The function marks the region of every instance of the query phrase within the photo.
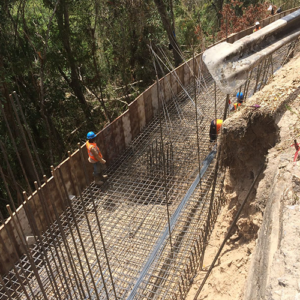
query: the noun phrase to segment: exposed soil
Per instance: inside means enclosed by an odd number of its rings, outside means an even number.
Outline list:
[[[198,299],[212,299],[216,300],[237,299],[300,299],[300,182],[300,162],[293,164],[295,148],[291,146],[296,138],[300,141],[300,59],[298,55],[277,72],[263,90],[257,93],[246,102],[241,110],[231,115],[223,124],[221,157],[222,167],[226,170],[225,191],[227,203],[222,210],[218,218],[207,249],[204,260],[204,268],[195,279],[186,300],[192,300],[225,236],[230,225],[241,203],[245,198],[250,186],[262,165],[266,162],[266,167],[260,178],[258,183],[253,190],[234,231],[225,246]],[[255,104],[261,105],[258,109],[251,108]]]

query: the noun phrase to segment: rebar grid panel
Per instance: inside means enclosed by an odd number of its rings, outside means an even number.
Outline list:
[[[140,275],[141,271],[167,224],[165,188],[167,187],[169,211],[172,216],[198,173],[196,128],[195,119],[195,106],[187,99],[187,95],[183,92],[174,97],[164,108],[162,126],[165,144],[172,145],[172,172],[166,173],[166,186],[162,179],[163,169],[157,167],[149,173],[149,148],[160,139],[159,117],[155,118],[145,130],[131,143],[130,147],[118,161],[110,167],[108,181],[100,188],[92,184],[82,193],[83,206],[79,197],[72,199],[73,215],[69,207],[55,223],[43,234],[43,244],[47,250],[47,254],[54,278],[48,275],[49,265],[45,264],[45,258],[38,242],[31,251],[44,288],[49,299],[58,299],[51,286],[54,280],[60,290],[60,298],[65,299],[107,299],[106,288],[110,299],[114,299],[113,284],[119,299],[126,299]],[[199,267],[203,246],[203,232],[211,230],[219,208],[222,177],[218,178],[212,219],[207,221],[207,217],[211,191],[211,184],[214,164],[212,164],[182,210],[172,232],[172,249],[168,238],[164,241],[157,256],[142,279],[134,299],[171,299],[185,296],[191,280]],[[215,119],[214,84],[210,74],[204,74],[197,82],[197,99],[199,109],[203,114],[199,122],[201,161],[209,152],[208,132],[211,119]],[[26,291],[34,299],[44,299],[28,259],[25,254],[16,266],[17,275],[13,269],[3,280],[12,299],[27,299],[19,280],[28,280],[31,288],[25,286]],[[113,279],[110,278],[95,214],[99,216]],[[278,50],[273,56],[273,70],[279,67],[288,50],[288,45]],[[217,117],[222,117],[225,96],[217,88]],[[258,71],[259,67],[253,71],[249,87],[249,95],[259,81],[255,75]],[[0,299],[9,299],[3,288],[0,292]],[[59,245],[59,255],[55,255],[54,245]],[[99,270],[98,259],[102,268],[104,284]],[[187,91],[192,96],[194,87],[190,86]],[[92,247],[91,236],[94,240],[97,249]],[[87,209],[88,223],[83,209]],[[26,274],[21,272],[21,264]],[[96,212],[94,209],[93,200],[96,204]],[[91,267],[88,271],[87,261]]]

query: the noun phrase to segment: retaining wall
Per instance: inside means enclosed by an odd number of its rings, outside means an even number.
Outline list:
[[[78,195],[77,187],[83,190],[92,180],[92,165],[88,163],[86,147],[83,144],[79,149],[72,154],[54,170],[54,176],[46,180],[39,190],[39,192],[35,191],[17,210],[13,215],[13,221],[10,217],[6,220],[5,224],[0,227],[0,245],[0,274],[4,274],[8,272],[19,258],[24,252],[24,247],[18,232],[20,233],[20,229],[15,227],[21,227],[25,236],[35,235],[31,228],[34,228],[36,223],[37,230],[41,233],[47,229],[49,223],[51,223],[56,219],[54,206],[58,214],[61,214],[67,205],[66,197],[69,195]],[[160,107],[158,96],[157,84],[155,83],[141,94],[129,105],[129,109],[98,133],[96,140],[102,153],[108,164],[110,164],[120,156],[129,145],[131,141],[137,137],[149,123],[157,113]],[[178,94],[182,90],[182,86],[186,86],[190,84],[193,79],[193,58],[186,62],[159,80],[160,96],[165,101],[169,101],[174,94]],[[291,9],[261,21],[261,25],[265,26],[286,15],[297,9]],[[253,27],[229,36],[227,41],[231,43],[241,38],[252,33]],[[202,53],[196,56],[196,77],[200,69],[203,72],[207,72],[206,68],[202,62]],[[62,183],[61,175],[65,184],[65,189]],[[87,171],[85,175],[85,168]]]

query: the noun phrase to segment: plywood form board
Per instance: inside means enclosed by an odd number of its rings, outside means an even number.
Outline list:
[[[115,148],[114,150],[115,154],[114,159],[122,153],[125,149],[126,148],[125,143],[124,133],[122,120],[121,117],[118,117],[113,123],[113,133],[115,141]]]
[[[175,72],[177,73],[177,77],[179,81],[178,88],[177,92],[180,93],[182,90],[182,86],[184,86],[184,65],[182,65],[176,69]]]
[[[131,126],[130,117],[130,113],[128,109],[124,114],[122,114],[121,118],[123,127],[124,137],[126,147],[128,147],[130,143],[132,140]]]
[[[81,191],[82,191],[86,188],[87,184],[85,174],[83,167],[79,150],[77,150],[71,155],[71,159],[70,161],[71,163],[73,176],[75,177],[76,185],[78,185],[79,186]],[[84,146],[82,151],[83,156],[84,158],[84,162],[86,166],[86,168],[89,174],[89,184],[91,181],[92,176],[92,172],[90,169],[90,164],[88,161],[88,157],[86,149],[84,149],[85,148],[87,148]],[[76,190],[74,195],[78,195],[78,191]]]
[[[205,76],[203,75],[207,74],[208,70],[206,66],[203,61],[203,58],[202,53],[198,55],[197,58],[197,64],[199,67],[198,66],[198,71],[199,73],[199,71],[201,72],[201,76]],[[198,73],[198,75],[199,79],[200,78],[200,74]]]
[[[168,102],[171,98],[172,100],[172,96],[171,81],[171,74],[169,73],[165,76],[164,77],[164,89],[165,101]]]
[[[31,227],[30,227],[28,219],[25,211],[23,205],[21,205],[18,209],[17,207],[16,213],[13,213],[13,217],[17,226],[21,226],[22,230],[25,235],[25,236],[32,235],[33,235]],[[14,223],[10,218],[7,220],[13,223]],[[22,234],[21,230],[20,233]],[[17,213],[17,218],[16,216]]]
[[[188,64],[184,64],[183,66],[184,78],[183,83],[184,81],[184,86],[186,86],[190,83],[191,73],[190,69]]]
[[[190,76],[189,80],[189,84],[193,83],[194,79],[193,77],[194,75],[194,68],[196,69],[197,67],[195,63],[195,67],[194,64],[193,59],[190,59],[187,63],[189,67]]]
[[[36,191],[28,198],[28,201],[23,203],[25,211],[29,221],[30,226],[35,229],[35,224],[40,232],[44,232],[47,228],[46,217],[43,208],[41,204],[41,200]],[[34,217],[34,221],[32,225],[31,221],[32,223],[32,216]]]
[[[144,96],[142,93],[138,99],[136,99],[137,103],[138,110],[139,122],[139,127],[140,133],[143,130],[146,124],[145,107],[144,100]]]
[[[151,95],[152,103],[153,115],[155,116],[157,114],[159,105],[158,104],[158,97],[157,84],[154,84],[151,88]]]
[[[138,104],[136,100],[129,105],[130,120],[131,128],[132,139],[136,138],[140,132],[140,124],[138,110]]]
[[[196,79],[198,77],[199,69],[200,68],[199,61],[197,58],[197,56],[195,56],[195,63],[194,63],[192,58],[191,62],[192,76],[194,75],[195,72]]]
[[[144,92],[144,96],[145,114],[146,124],[148,124],[152,121],[153,117],[152,97],[152,93],[151,90],[152,88],[153,87],[149,88]]]
[[[174,71],[173,71],[169,74],[171,75],[170,80],[171,80],[170,83],[172,89],[172,93],[176,95],[177,95],[179,86],[178,80],[176,76],[176,72]]]
[[[0,259],[0,274],[3,275],[5,274],[11,269],[18,259],[18,255],[21,256],[22,254],[22,250],[20,244],[17,242],[12,222],[8,221],[10,222],[6,222],[5,229],[2,225],[0,232],[0,254],[1,252]],[[15,249],[17,253],[17,254],[16,256]]]
[[[162,79],[160,79],[159,82],[159,87],[158,102],[158,108],[160,109],[162,108],[162,104],[164,100],[165,102],[165,94],[164,90],[165,90],[164,84],[164,80]]]
[[[58,172],[57,170],[57,175],[61,180],[61,175],[65,185],[68,195],[74,195],[76,194],[76,190],[74,188],[74,180],[71,175],[70,166],[70,160],[68,157],[66,160],[62,162],[59,166],[61,172]],[[81,165],[81,161],[77,162]],[[62,187],[64,188],[63,184]]]
[[[55,184],[55,180],[52,176],[42,188],[42,192],[44,193],[47,203],[46,204],[47,212],[52,222],[56,220],[56,214],[55,216],[54,206],[59,216],[64,210],[64,207],[67,206],[67,201],[66,201],[64,189],[60,185],[59,187]],[[56,173],[58,177],[58,172]]]
[[[99,148],[104,158],[107,162],[108,165],[113,161],[114,155],[115,144],[113,128],[112,122],[103,130],[98,135],[96,141]]]

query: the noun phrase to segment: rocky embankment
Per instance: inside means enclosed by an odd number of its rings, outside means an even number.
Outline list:
[[[208,246],[204,262],[204,270],[198,274],[187,298],[189,300],[193,298],[219,246],[222,242],[230,224],[246,195],[253,180],[263,165],[265,166],[258,183],[253,190],[234,231],[223,250],[198,299],[214,300],[241,299],[247,300],[270,299],[300,299],[300,160],[294,163],[295,147],[291,146],[295,139],[300,143],[300,59],[299,54],[278,71],[263,89],[247,100],[241,110],[233,114],[224,122],[221,143],[221,159],[223,168],[226,173],[225,187],[225,194],[227,201],[218,219]],[[252,108],[255,104],[261,106],[257,109]]]

